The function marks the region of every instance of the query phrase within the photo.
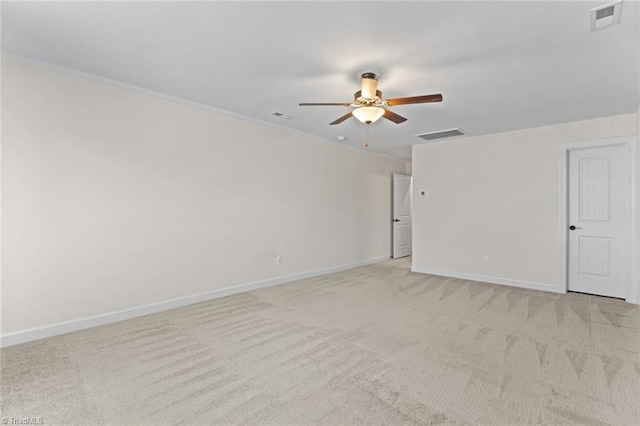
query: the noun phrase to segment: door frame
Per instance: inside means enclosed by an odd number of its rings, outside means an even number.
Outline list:
[[[559,256],[559,291],[566,294],[568,290],[568,216],[569,152],[576,150],[616,146],[622,146],[626,149],[628,173],[627,198],[630,205],[626,212],[625,230],[627,235],[626,248],[625,270],[626,288],[625,300],[630,303],[640,304],[638,276],[638,213],[637,199],[638,187],[637,181],[638,177],[638,156],[637,141],[635,136],[629,136],[577,142],[566,143],[560,144],[559,191],[559,223],[558,234]]]

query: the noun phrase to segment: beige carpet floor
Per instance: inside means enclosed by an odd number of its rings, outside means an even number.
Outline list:
[[[400,259],[215,300],[132,320],[3,349],[1,354],[2,417],[43,417],[46,424],[285,424],[360,425],[431,424],[640,424],[640,312],[637,307],[618,300],[579,294],[560,295],[409,272],[409,259]]]

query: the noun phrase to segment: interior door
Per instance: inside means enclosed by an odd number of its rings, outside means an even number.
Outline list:
[[[568,253],[569,265],[568,290],[620,298],[625,298],[626,288],[625,266],[627,249],[625,226],[628,203],[626,196],[627,175],[624,146],[612,146],[607,147],[573,150],[569,152],[569,195],[568,214],[569,224]]]
[[[399,174],[393,174],[393,258],[397,258],[411,255],[412,248],[411,239],[411,185],[412,177]]]

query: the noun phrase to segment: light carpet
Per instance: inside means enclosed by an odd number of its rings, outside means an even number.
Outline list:
[[[285,424],[360,425],[433,424],[640,424],[640,312],[637,307],[619,300],[579,294],[561,295],[409,272],[409,259],[400,259],[245,293],[118,323],[2,349],[1,358],[2,417],[42,417],[46,424]]]

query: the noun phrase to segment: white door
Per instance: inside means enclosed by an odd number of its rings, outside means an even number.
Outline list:
[[[403,257],[411,255],[411,177],[399,174],[393,174],[393,258]]]
[[[569,265],[568,290],[620,298],[625,298],[626,288],[625,270],[626,254],[626,234],[625,230],[626,216],[630,201],[626,199],[628,180],[624,146],[611,146],[607,147],[573,150],[569,152],[569,193],[568,216],[569,224],[568,253]]]

